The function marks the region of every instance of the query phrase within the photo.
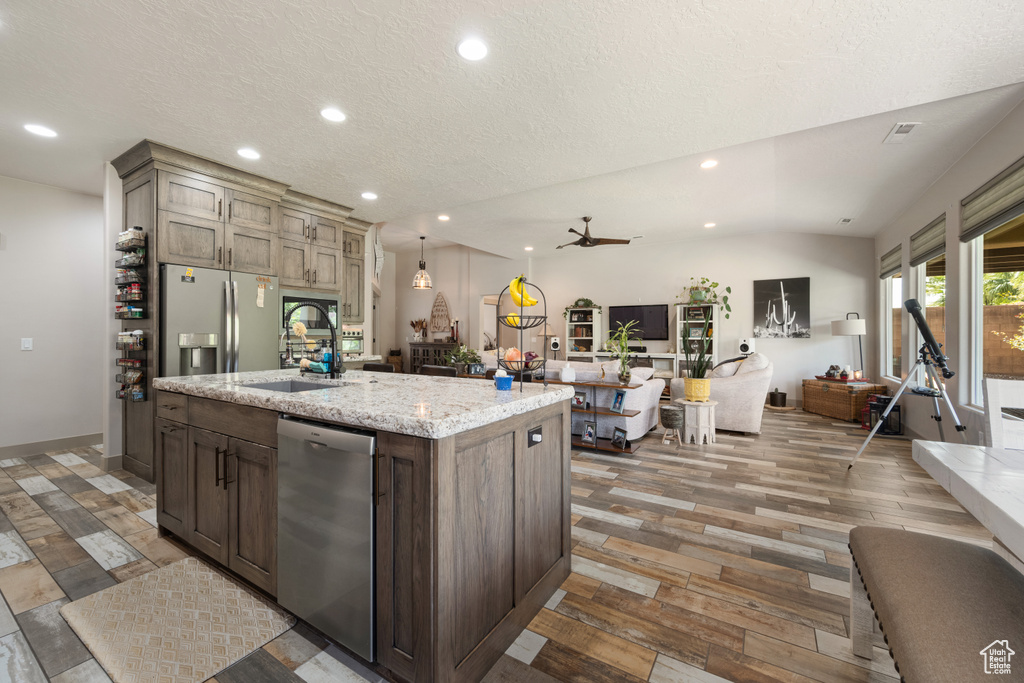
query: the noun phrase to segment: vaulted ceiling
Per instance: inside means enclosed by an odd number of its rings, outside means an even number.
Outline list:
[[[852,234],[873,234],[1024,97],[1021,87],[1001,88],[1024,81],[1024,7],[1004,0],[858,0],[704,3],[657,0],[611,1],[404,0],[313,3],[282,0],[0,0],[0,174],[98,194],[102,189],[102,163],[146,137],[289,183],[298,190],[346,204],[363,220],[387,222],[394,233],[424,232],[496,253],[520,255],[527,241],[546,254],[584,214],[593,214],[595,235],[677,239],[711,220],[724,232],[781,229],[827,232],[845,215]],[[455,44],[472,33],[490,45],[487,59],[467,63],[455,53]],[[910,119],[926,123],[902,146],[879,145],[893,123]],[[36,122],[59,131],[56,139],[34,138],[21,127]],[[334,105],[349,116],[344,123],[329,124],[317,112]],[[694,163],[710,152],[721,158],[718,169],[702,174]],[[240,147],[255,147],[263,158],[248,162],[235,153]],[[380,195],[374,202],[360,198],[363,190]],[[452,216],[446,225],[435,220],[440,211]]]

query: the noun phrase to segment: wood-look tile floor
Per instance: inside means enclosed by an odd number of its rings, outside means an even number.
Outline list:
[[[487,676],[488,683],[572,681],[683,681],[701,683],[720,681],[895,681],[897,676],[880,641],[871,663],[853,657],[848,641],[848,530],[861,524],[898,527],[990,545],[992,536],[910,459],[910,441],[877,438],[852,471],[845,466],[866,435],[858,426],[798,412],[766,413],[762,435],[749,436],[720,432],[714,446],[661,445],[658,431],[644,439],[642,450],[630,457],[580,451],[573,453],[573,574]],[[76,682],[109,680],[58,614],[60,605],[186,556],[189,550],[155,533],[153,486],[125,472],[102,473],[95,449],[75,449],[0,462],[0,680]],[[302,623],[210,680],[217,683],[381,680]]]

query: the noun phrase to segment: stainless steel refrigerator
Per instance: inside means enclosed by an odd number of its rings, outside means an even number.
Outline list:
[[[280,290],[277,277],[166,264],[161,265],[160,334],[161,343],[160,376],[172,376],[276,369],[280,367],[279,352],[279,331],[281,324]]]

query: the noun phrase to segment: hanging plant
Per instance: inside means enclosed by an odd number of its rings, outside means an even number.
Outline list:
[[[596,304],[591,299],[582,297],[577,299],[563,310],[563,318],[567,319],[567,316],[570,309],[583,308],[592,308],[600,312],[602,311],[602,307]]]
[[[713,281],[706,277],[691,277],[689,286],[686,291],[676,296],[677,299],[681,299],[684,303],[692,305],[717,305],[726,319],[730,318],[731,308],[729,301],[729,295],[732,288],[728,286],[724,288],[724,293],[719,294],[720,283]]]

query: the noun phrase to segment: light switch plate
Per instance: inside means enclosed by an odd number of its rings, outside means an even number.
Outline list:
[[[21,338],[21,351],[33,351],[33,338]]]

